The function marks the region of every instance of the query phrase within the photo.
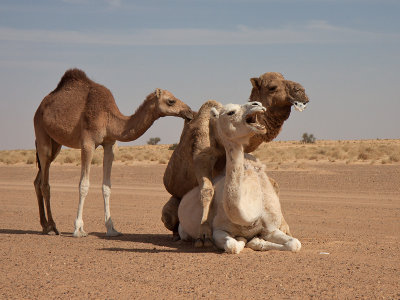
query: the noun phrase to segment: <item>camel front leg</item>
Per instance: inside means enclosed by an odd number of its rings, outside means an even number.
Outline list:
[[[246,248],[247,247],[256,251],[260,251],[277,250],[283,251],[286,250],[284,246],[280,244],[270,242],[260,238],[256,237],[255,237],[246,244]]]
[[[202,215],[200,224],[199,231],[197,238],[195,242],[195,247],[201,247],[203,246],[208,247],[212,246],[212,239],[211,241],[212,234],[212,230],[208,220],[209,211],[211,203],[214,193],[214,189],[211,180],[205,176],[200,179],[200,199],[202,207]]]
[[[112,165],[114,157],[113,148],[113,144],[102,145],[104,149],[103,168],[103,182],[102,189],[104,201],[105,225],[107,229],[106,236],[118,236],[122,234],[115,230],[111,217],[110,210],[110,206],[109,204],[111,192],[111,173]]]
[[[208,221],[209,212],[211,203],[214,195],[214,190],[213,185],[211,181],[213,169],[216,162],[217,161],[213,158],[217,155],[206,152],[200,154],[195,158],[194,163],[195,170],[197,179],[200,189],[200,200],[202,208],[202,215],[200,224],[199,231],[197,238],[195,242],[195,247],[201,247],[203,246],[208,247],[212,246],[212,230],[210,225]]]
[[[264,241],[270,242],[274,244],[278,244],[282,246],[282,248],[276,250],[280,250],[296,252],[300,251],[301,247],[301,244],[299,240],[288,235],[278,229],[275,230],[263,236]]]
[[[217,229],[213,231],[213,237],[215,245],[220,249],[224,249],[226,253],[233,254],[239,254],[244,248],[246,244],[246,239],[242,237],[238,237],[237,239],[233,238],[230,234],[225,231]]]
[[[79,187],[79,203],[78,208],[77,217],[75,221],[75,230],[72,236],[79,237],[84,237],[88,235],[83,228],[84,223],[83,220],[83,212],[84,202],[89,190],[90,183],[89,180],[91,162],[95,148],[94,145],[83,145],[81,151],[81,175]]]

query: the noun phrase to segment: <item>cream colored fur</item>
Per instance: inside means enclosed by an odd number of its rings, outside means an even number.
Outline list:
[[[209,215],[208,221],[212,228],[214,242],[217,247],[229,253],[240,253],[245,246],[257,250],[283,250],[296,252],[300,250],[301,244],[298,240],[287,235],[279,229],[283,218],[279,198],[267,176],[263,164],[252,156],[244,153],[244,148],[253,135],[265,132],[265,127],[255,124],[250,124],[245,120],[257,111],[263,113],[265,110],[259,102],[251,102],[243,105],[228,104],[219,110],[213,109],[211,111],[215,120],[217,129],[226,153],[226,169],[225,176],[219,176],[213,182],[215,192]],[[180,237],[184,240],[189,240],[197,237],[202,216],[202,208],[200,200],[200,187],[195,187],[183,197],[178,210]]]

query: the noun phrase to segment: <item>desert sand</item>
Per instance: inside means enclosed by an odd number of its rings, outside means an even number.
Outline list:
[[[290,226],[292,234],[303,243],[299,253],[273,251],[257,252],[247,249],[238,255],[228,255],[213,248],[196,249],[189,243],[173,242],[169,231],[164,228],[160,219],[162,206],[170,198],[161,183],[166,164],[114,165],[112,178],[111,212],[116,229],[123,233],[121,237],[107,238],[105,233],[101,185],[102,167],[92,166],[90,191],[85,204],[84,214],[85,230],[89,233],[89,237],[77,239],[72,236],[78,201],[78,184],[81,167],[73,165],[55,165],[51,167],[52,211],[58,228],[63,235],[42,235],[33,183],[36,172],[35,164],[0,165],[0,264],[0,299],[186,299],[190,298],[223,299],[355,299],[400,299],[400,165],[388,165],[329,163],[317,162],[297,168],[282,164],[277,171],[270,167],[268,173],[279,183],[281,190],[281,201],[285,217]]]

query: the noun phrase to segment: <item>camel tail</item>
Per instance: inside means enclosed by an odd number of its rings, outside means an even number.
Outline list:
[[[41,166],[39,158],[37,148],[37,144],[35,140],[36,157],[36,166],[38,167],[39,171],[41,170]]]

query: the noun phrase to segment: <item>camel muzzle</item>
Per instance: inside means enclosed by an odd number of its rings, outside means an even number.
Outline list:
[[[194,118],[194,114],[192,110],[186,110],[188,111],[184,111],[181,115],[185,120],[189,121],[193,119]]]
[[[301,112],[306,108],[307,104],[308,103],[303,103],[299,101],[294,101],[293,103],[294,107],[297,111]]]

